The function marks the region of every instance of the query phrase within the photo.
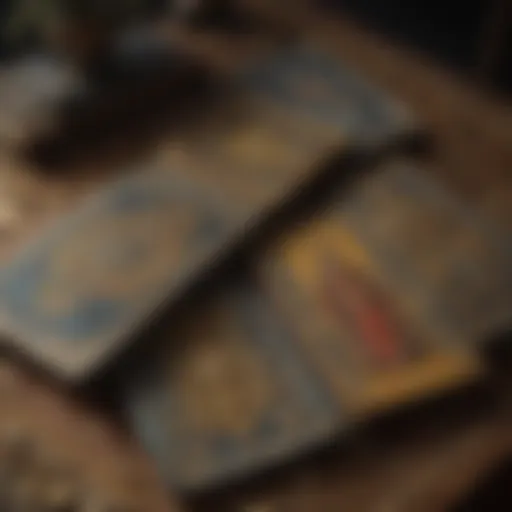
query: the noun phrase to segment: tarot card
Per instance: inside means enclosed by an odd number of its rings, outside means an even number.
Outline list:
[[[478,376],[480,369],[476,356],[462,349],[448,348],[439,340],[427,338],[413,323],[398,298],[387,290],[370,255],[343,222],[340,216],[332,216],[330,212],[283,238],[275,248],[270,250],[261,266],[264,284],[278,311],[283,315],[308,359],[322,375],[344,408],[353,414],[365,417],[416,399],[468,383]]]
[[[84,378],[101,363],[106,362],[151,316],[167,300],[172,300],[188,283],[228,242],[241,219],[231,213],[228,207],[190,182],[181,181],[171,174],[156,169],[152,172],[130,175],[88,199],[65,219],[52,226],[11,261],[4,265],[0,274],[0,326],[7,341],[64,377],[72,379]]]
[[[367,251],[373,255],[381,276],[397,295],[407,297],[408,305],[422,329],[431,330],[436,337],[440,337],[454,344],[476,343],[511,325],[512,297],[512,274],[510,267],[512,252],[512,237],[446,189],[425,171],[410,162],[389,162],[356,188],[351,196],[337,205],[338,214],[357,235]]]
[[[220,119],[215,115],[196,135],[187,134],[163,147],[161,155],[164,162],[210,187],[229,203],[235,205],[253,219],[313,179],[333,161],[355,147],[379,148],[395,142],[399,138],[419,130],[411,114],[406,108],[360,78],[334,57],[319,49],[304,45],[283,46],[270,54],[261,55],[234,73],[234,100],[224,106]],[[349,172],[353,169],[343,168],[339,172]]]
[[[198,490],[241,477],[304,451],[316,444],[326,442],[341,427],[340,409],[315,372],[302,361],[300,355],[255,288],[241,284],[231,286],[192,310],[179,326],[172,327],[164,336],[173,342],[173,346],[157,356],[152,365],[144,368],[141,377],[130,382],[126,400],[130,415],[137,431],[155,457],[170,484],[186,490]]]

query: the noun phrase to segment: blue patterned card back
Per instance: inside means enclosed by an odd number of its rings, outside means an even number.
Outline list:
[[[176,296],[192,277],[231,237],[239,220],[225,205],[193,183],[179,180],[170,173],[156,170],[126,177],[89,199],[67,218],[51,228],[2,269],[0,276],[0,315],[1,329],[18,347],[65,376],[73,378],[83,376],[118,348],[163,302]]]
[[[173,342],[173,348],[167,347],[164,355],[159,354],[152,365],[145,367],[142,378],[130,382],[126,402],[136,430],[155,457],[170,484],[186,490],[198,490],[244,476],[312,448],[315,444],[328,442],[342,424],[339,408],[316,375],[302,360],[298,351],[281,327],[256,289],[240,285],[222,291],[198,308],[194,308],[179,326],[173,326],[164,336]]]

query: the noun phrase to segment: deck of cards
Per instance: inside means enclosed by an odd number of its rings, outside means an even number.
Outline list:
[[[286,46],[245,61],[232,76],[234,96],[204,124],[161,144],[155,158],[82,200],[68,216],[50,225],[0,268],[0,331],[2,343],[22,353],[43,370],[74,386],[84,384],[121,357],[128,346],[155,339],[154,350],[134,374],[118,371],[123,405],[130,426],[157,463],[166,484],[190,492],[213,488],[283,462],[340,438],[355,426],[410,404],[470,386],[486,375],[477,347],[496,331],[510,326],[512,312],[512,239],[437,183],[400,143],[421,129],[409,111],[320,48],[301,43]],[[340,158],[354,150],[375,156],[380,163],[356,180],[350,190],[340,183],[333,185],[328,197],[314,197],[315,212],[264,239],[251,235],[264,232],[304,190],[310,190],[324,172],[356,173],[355,165]],[[217,284],[204,292],[200,300],[185,301],[186,313],[173,316],[182,300],[203,285],[208,273],[218,274]],[[232,273],[225,270],[233,253],[245,260]],[[238,249],[253,240],[251,257]]]

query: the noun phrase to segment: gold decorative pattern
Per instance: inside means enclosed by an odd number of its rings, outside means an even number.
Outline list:
[[[253,348],[231,312],[218,306],[201,317],[200,324],[196,323],[182,341],[186,346],[180,354],[179,367],[175,367],[175,382],[179,390],[179,395],[191,427],[204,432],[220,432],[239,437],[249,434],[271,404],[273,396],[273,390],[260,353]]]

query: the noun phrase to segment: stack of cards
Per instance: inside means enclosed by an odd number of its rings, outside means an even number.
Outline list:
[[[443,190],[416,165],[406,161],[389,161],[347,191],[336,191],[316,215],[272,240],[245,270],[190,305],[188,312],[167,328],[163,322],[152,334],[162,338],[150,360],[124,382],[124,399],[134,430],[158,462],[165,481],[184,490],[200,490],[249,474],[330,441],[354,425],[406,404],[474,383],[484,372],[474,346],[498,329],[510,326],[512,307],[512,241]],[[344,173],[354,171],[342,157],[352,150],[376,152],[393,147],[419,130],[407,110],[356,76],[321,48],[295,43],[241,65],[233,77],[233,96],[207,116],[200,128],[192,127],[158,149],[157,158],[86,199],[66,218],[52,226],[0,268],[0,332],[2,339],[56,374],[76,384],[109,362],[152,321],[166,321],[168,312],[202,276],[243,241],[250,230],[279,212],[291,196],[334,167]]]
[[[186,490],[204,489],[279,462],[326,442],[353,425],[404,404],[472,383],[482,375],[482,366],[471,345],[495,327],[509,321],[512,281],[506,263],[512,249],[482,220],[455,201],[413,164],[391,161],[357,184],[348,196],[342,192],[301,227],[283,233],[256,257],[257,264],[234,282],[220,283],[218,292],[191,306],[186,317],[159,332],[164,340],[152,359],[125,386],[125,402],[136,432],[155,457],[167,482]],[[105,190],[86,199],[68,218],[50,228],[0,271],[0,327],[7,341],[62,377],[79,382],[109,361],[152,320],[163,319],[165,306],[174,304],[220,257],[226,256],[254,225],[260,224],[298,189],[309,184],[351,148],[375,151],[387,147],[417,130],[407,111],[367,84],[321,50],[303,45],[287,47],[237,71],[237,95],[198,130],[191,130],[162,147],[155,162],[107,186]]]
[[[0,330],[10,342],[62,377],[81,380],[110,359],[151,319],[155,318],[163,305],[175,301],[199,275],[296,190],[320,173],[330,157],[369,140],[378,147],[411,129],[408,116],[385,97],[354,77],[335,60],[305,47],[289,47],[240,71],[234,80],[238,86],[237,99],[219,111],[201,129],[176,138],[169,151],[162,151],[155,171],[149,163],[134,174],[108,186],[105,191],[89,199],[68,217],[45,232],[40,239],[2,269],[0,276]],[[239,109],[231,118],[234,105]]]

